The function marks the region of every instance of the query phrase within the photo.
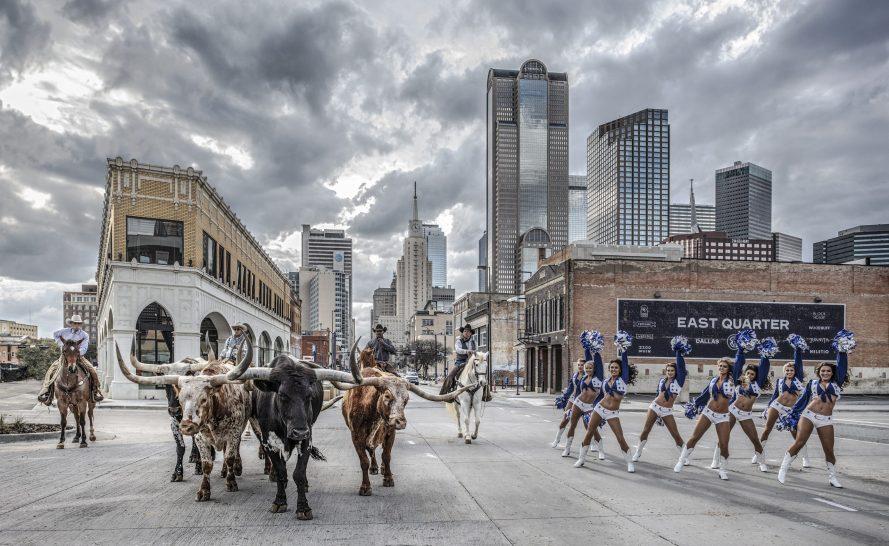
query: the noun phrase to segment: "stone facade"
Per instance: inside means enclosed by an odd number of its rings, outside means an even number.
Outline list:
[[[525,312],[522,297],[511,297],[507,294],[501,294],[486,292],[468,292],[454,302],[454,326],[456,331],[465,324],[470,324],[475,332],[476,341],[479,351],[489,352],[490,369],[514,369],[516,364],[516,355],[518,332],[523,331]],[[520,368],[524,370],[524,353],[519,351]]]
[[[25,324],[10,320],[0,320],[0,336],[23,336],[38,337],[38,329],[37,325]]]

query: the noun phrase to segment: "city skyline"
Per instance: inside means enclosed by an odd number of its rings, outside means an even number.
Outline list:
[[[569,172],[585,172],[585,137],[598,125],[653,104],[670,110],[672,178],[712,181],[713,171],[743,157],[773,170],[773,230],[803,236],[804,259],[811,260],[812,244],[858,224],[884,224],[889,197],[877,191],[888,180],[874,159],[885,153],[887,99],[879,84],[889,76],[885,62],[887,6],[838,3],[749,5],[668,3],[658,10],[648,6],[579,6],[552,11],[545,6],[426,5],[406,16],[398,6],[339,4],[290,9],[269,22],[262,7],[220,9],[208,19],[186,4],[103,6],[99,11],[74,1],[63,6],[11,2],[0,11],[0,21],[17,21],[0,27],[0,135],[6,144],[0,152],[0,249],[8,259],[0,266],[0,317],[37,323],[45,335],[61,316],[61,292],[92,280],[97,260],[106,157],[138,157],[153,164],[192,166],[205,172],[283,270],[295,270],[300,262],[300,224],[345,229],[355,244],[354,314],[365,332],[374,287],[387,285],[405,233],[399,197],[415,179],[427,205],[424,220],[440,225],[448,239],[448,280],[460,294],[477,285],[477,242],[484,230],[484,99],[479,92],[490,67],[517,67],[531,57],[568,74],[570,89]],[[704,182],[696,189],[700,202],[715,203],[713,187]],[[674,186],[670,200],[686,201],[686,188]],[[83,40],[98,29],[113,29],[100,40]],[[65,268],[50,267],[62,255],[71,256]]]

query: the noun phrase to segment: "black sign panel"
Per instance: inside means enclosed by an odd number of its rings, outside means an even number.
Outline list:
[[[629,356],[673,357],[669,343],[672,336],[685,335],[692,346],[691,358],[715,358],[734,355],[737,349],[734,338],[739,329],[752,328],[760,339],[771,336],[779,341],[780,351],[773,359],[792,359],[792,348],[784,340],[793,332],[806,338],[810,349],[803,358],[831,360],[834,356],[830,344],[836,332],[845,326],[845,305],[798,303],[694,301],[683,300],[638,300],[618,299],[618,328],[632,334],[634,339]]]

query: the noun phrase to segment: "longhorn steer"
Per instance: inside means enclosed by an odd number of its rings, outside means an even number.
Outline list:
[[[213,448],[224,453],[222,476],[226,478],[227,491],[238,491],[235,476],[241,474],[239,451],[241,437],[250,416],[251,406],[251,394],[244,385],[231,383],[246,370],[252,360],[252,347],[248,344],[243,358],[236,367],[216,361],[210,363],[199,375],[189,376],[167,374],[155,377],[142,377],[134,375],[125,365],[117,347],[117,358],[120,369],[129,380],[139,384],[174,385],[178,387],[178,397],[183,413],[179,429],[184,435],[193,435],[200,451],[203,480],[196,496],[196,501],[205,501],[210,499],[210,488],[209,477],[213,467]]]
[[[282,355],[273,360],[271,368],[249,368],[238,378],[242,380],[252,379],[256,389],[253,393],[251,407],[251,422],[266,455],[272,466],[272,471],[277,483],[277,492],[270,511],[276,514],[287,511],[286,487],[288,483],[287,462],[294,451],[299,455],[293,474],[293,479],[298,489],[297,520],[311,520],[313,515],[306,496],[308,485],[306,472],[309,458],[324,460],[323,454],[312,444],[312,426],[324,408],[321,381],[325,379],[353,383],[360,382],[361,378],[353,369],[353,374],[325,369],[316,369],[288,355]],[[330,407],[335,400],[325,406]]]

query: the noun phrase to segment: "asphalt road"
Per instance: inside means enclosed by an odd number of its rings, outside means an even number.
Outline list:
[[[227,492],[215,469],[210,503],[193,502],[200,478],[187,473],[185,483],[168,483],[175,456],[166,412],[153,410],[105,410],[96,412],[101,440],[86,449],[55,450],[55,441],[0,445],[0,544],[107,543],[251,543],[266,542],[404,544],[578,544],[592,541],[643,544],[709,544],[728,541],[792,544],[813,543],[852,544],[886,543],[889,531],[889,419],[884,398],[838,406],[838,467],[845,490],[829,488],[820,447],[814,442],[809,449],[816,468],[791,473],[784,487],[776,481],[775,467],[790,439],[783,432],[774,436],[767,453],[772,470],[764,475],[750,463],[751,448],[741,434],[732,435],[729,482],[722,482],[708,467],[714,440],[711,432],[694,452],[693,465],[677,475],[671,471],[676,457],[665,430],[656,428],[634,475],[627,473],[610,433],[605,433],[608,461],[591,461],[580,470],[550,446],[559,416],[545,396],[498,397],[485,411],[479,439],[469,446],[456,438],[456,426],[442,406],[413,398],[408,406],[408,428],[399,434],[393,456],[396,487],[381,488],[381,476],[372,476],[374,495],[359,498],[360,469],[338,407],[323,414],[314,428],[315,443],[329,460],[309,463],[309,500],[316,518],[308,523],[294,519],[296,486],[288,486],[291,510],[282,514],[268,513],[276,488],[263,474],[253,437],[244,441],[241,451],[245,466],[238,492]],[[627,411],[622,420],[630,444],[637,443],[643,413]],[[689,435],[692,422],[681,418],[681,433]],[[642,400],[626,405],[641,410]]]

